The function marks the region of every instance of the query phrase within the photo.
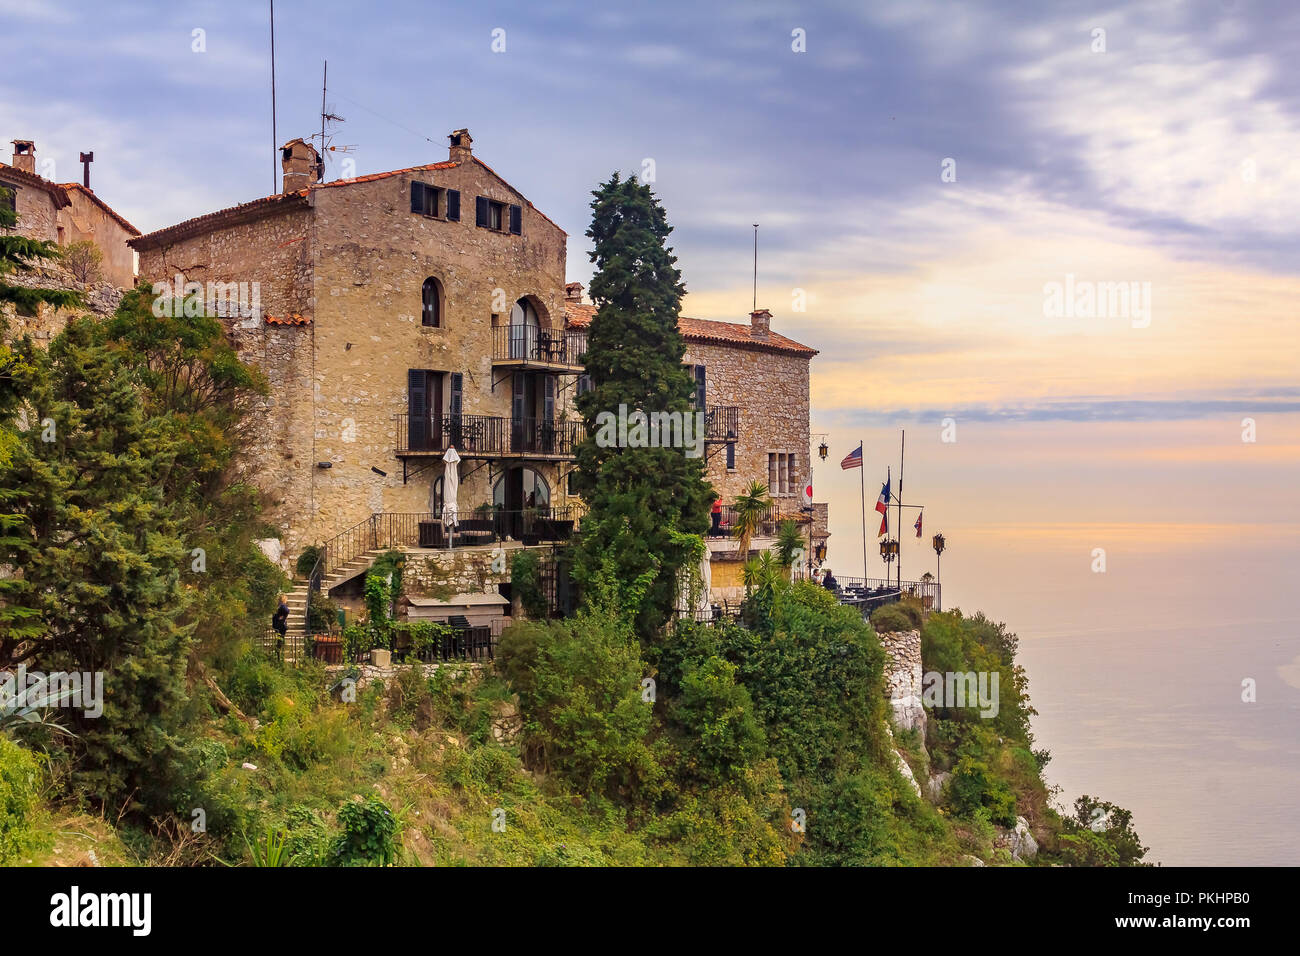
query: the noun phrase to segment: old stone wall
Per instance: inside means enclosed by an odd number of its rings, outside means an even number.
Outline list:
[[[55,241],[59,240],[58,229],[58,213],[53,198],[45,189],[27,184],[17,184],[0,179],[0,184],[13,192],[18,222],[15,233],[41,241]]]
[[[67,192],[72,205],[59,211],[59,223],[62,227],[61,241],[65,244],[86,240],[94,242],[103,254],[101,267],[104,279],[120,289],[131,289],[135,283],[135,253],[126,243],[133,236],[117,220],[79,189],[69,188]]]
[[[706,404],[739,407],[739,429],[734,468],[728,470],[725,445],[711,449],[707,476],[726,503],[735,498],[754,480],[769,484],[769,452],[794,453],[797,478],[792,478],[790,491],[769,490],[785,511],[799,508],[799,491],[808,474],[810,394],[810,362],[808,357],[732,345],[717,345],[688,341],[685,362],[706,365]]]
[[[313,285],[316,302],[316,456],[333,462],[330,471],[316,473],[316,526],[321,536],[359,521],[372,511],[425,512],[431,510],[432,484],[444,471],[440,461],[403,483],[401,463],[393,456],[399,440],[399,416],[407,412],[407,371],[420,369],[464,375],[463,414],[509,417],[512,385],[507,370],[492,370],[493,320],[508,324],[511,305],[524,296],[532,300],[543,326],[563,326],[565,234],[480,164],[471,160],[451,168],[422,171],[313,192],[317,254]],[[409,211],[412,181],[461,192],[461,221],[428,217]],[[465,460],[458,503],[465,511],[492,500],[492,482],[501,475],[500,465]],[[521,236],[475,226],[475,196],[522,205]],[[443,297],[440,328],[421,325],[422,287],[429,276],[441,282]],[[531,464],[548,482],[553,506],[567,504],[557,464]],[[573,397],[573,376],[561,378],[557,416],[565,413]],[[444,415],[449,405],[450,376],[442,376]]]
[[[249,419],[250,450],[235,466],[242,476],[253,481],[267,495],[271,510],[268,519],[280,527],[290,561],[302,546],[312,542],[313,478],[317,461],[313,447],[314,373],[311,279],[311,216],[307,206],[287,207],[265,218],[229,226],[140,251],[140,276],[146,284],[164,283],[172,287],[178,274],[183,282],[243,282],[256,285],[261,310],[251,316],[234,315],[222,318],[243,361],[257,366],[269,380],[269,394],[256,401]],[[274,324],[294,315],[303,316],[304,325]]]
[[[406,595],[444,599],[458,593],[497,593],[499,584],[509,582],[510,557],[519,545],[507,544],[500,547],[479,547],[444,550],[431,549],[408,552],[403,572],[403,589]]]
[[[887,655],[885,675],[895,724],[900,730],[919,729],[924,740],[927,720],[922,700],[922,664],[920,631],[912,631],[878,634],[881,644]]]

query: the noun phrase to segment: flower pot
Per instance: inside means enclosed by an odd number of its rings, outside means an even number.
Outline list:
[[[343,647],[341,637],[325,635],[315,635],[312,640],[312,656],[316,659],[328,663],[337,664],[342,662]]]

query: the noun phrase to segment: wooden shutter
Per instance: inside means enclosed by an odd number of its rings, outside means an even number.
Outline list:
[[[726,467],[729,469],[735,469],[735,442],[728,442],[726,446]]]
[[[545,421],[549,424],[554,423],[555,413],[555,377],[550,375],[545,375],[544,382],[543,413]]]
[[[521,235],[522,217],[522,213],[520,205],[510,205],[509,210],[509,233],[516,235]]]
[[[706,399],[706,365],[695,365],[694,367],[696,392],[695,390],[695,409],[701,411],[707,411],[705,403]]]
[[[463,396],[463,373],[451,373],[450,385],[449,415],[458,420],[462,416]]]
[[[424,184],[419,182],[411,182],[410,207],[410,211],[414,213],[423,213],[424,209]]]
[[[489,202],[487,198],[479,195],[476,199],[476,226],[481,227],[487,227],[489,224]]]
[[[427,448],[429,436],[428,422],[429,414],[427,380],[426,370],[410,369],[408,373],[408,447],[417,450]]]
[[[460,192],[457,190],[447,190],[447,205],[446,218],[450,221],[460,221]]]

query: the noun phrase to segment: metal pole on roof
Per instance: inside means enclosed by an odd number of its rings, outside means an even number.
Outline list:
[[[274,0],[270,0],[270,32],[271,54],[271,82],[272,104],[273,134],[273,185],[272,194],[279,192],[277,170],[279,164],[277,154],[279,146],[276,124],[275,56],[274,45]]]
[[[754,230],[754,290],[752,311],[757,311],[756,302],[756,287],[757,265],[757,244],[759,223],[754,223]]]

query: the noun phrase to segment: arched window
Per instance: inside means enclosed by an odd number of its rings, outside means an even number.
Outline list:
[[[537,352],[539,321],[537,310],[528,299],[521,298],[513,305],[510,316],[509,358],[534,358]]]
[[[549,506],[550,502],[550,494],[548,485],[542,476],[534,470],[527,468],[522,468],[523,504],[524,509],[539,508]],[[506,481],[508,476],[501,476],[493,486],[493,503],[498,507],[505,508]]]
[[[442,288],[440,283],[435,277],[428,277],[424,282],[422,288],[422,325],[426,327],[441,327]]]

